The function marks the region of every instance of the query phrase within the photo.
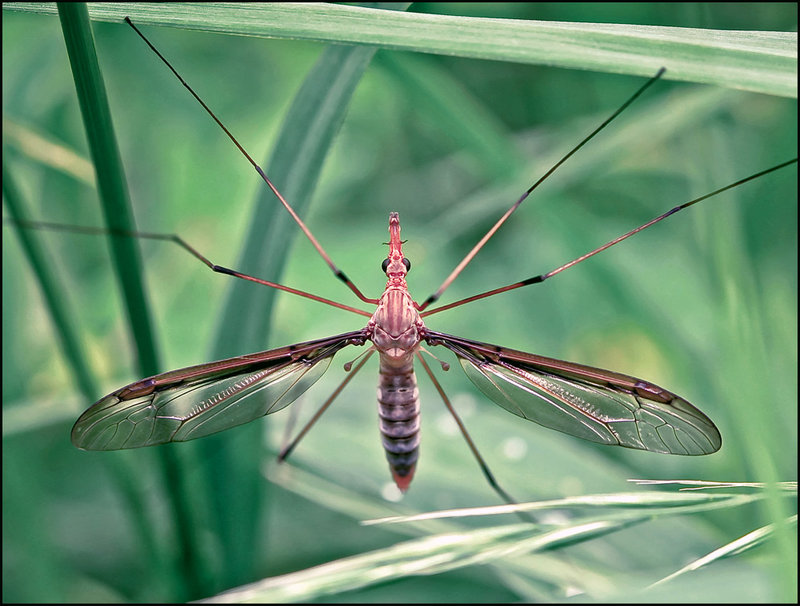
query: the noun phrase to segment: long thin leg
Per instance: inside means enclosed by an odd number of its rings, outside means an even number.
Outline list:
[[[293,441],[283,448],[278,456],[278,462],[281,463],[288,457],[300,441],[332,403],[345,387],[373,354],[375,350],[373,349],[366,353],[356,366],[349,372],[345,378],[327,399],[320,408],[302,429]]]
[[[516,505],[519,503],[509,495],[499,484],[471,438],[466,428],[437,379],[421,354],[417,351],[417,356],[427,374],[433,383],[436,389],[453,418],[486,479],[491,487],[503,501],[510,505]],[[530,515],[525,512],[516,512],[524,521],[536,523]]]
[[[665,73],[666,69],[662,68],[627,100],[608,118],[574,147],[553,166],[540,178],[506,211],[456,267],[437,290],[418,306],[418,310],[422,311],[437,300],[485,244],[532,192],[574,154],[625,110],[631,104],[649,87]]]
[[[561,266],[546,273],[531,277],[521,281],[462,299],[452,303],[429,310],[420,315],[424,317],[474,301],[525,286],[539,283],[611,247],[678,212],[699,202],[767,174],[798,162],[798,158],[787,161],[744,178],[704,195],[675,207],[644,224],[575,259]]]
[[[345,283],[360,300],[366,303],[377,304],[379,300],[366,297],[344,273],[335,265],[330,257],[316,239],[308,228],[263,171],[233,135],[223,124],[199,96],[170,63],[153,45],[132,22],[129,17],[125,17],[125,21],[172,72],[203,108],[220,127],[253,167],[285,208],[338,279]]]
[[[42,229],[92,235],[101,234],[110,234],[122,237],[131,237],[163,241],[175,243],[203,263],[213,271],[267,286],[361,315],[371,317],[372,313],[340,303],[300,290],[251,276],[226,267],[214,264],[197,250],[176,234],[166,234],[128,231],[124,230],[64,225],[56,223],[7,219],[6,221],[23,228],[34,229]]]

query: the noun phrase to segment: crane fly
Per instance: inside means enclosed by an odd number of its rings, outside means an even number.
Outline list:
[[[382,266],[389,280],[373,315],[362,330],[161,374],[128,385],[101,399],[79,418],[72,431],[72,441],[77,447],[92,450],[112,450],[139,447],[203,437],[253,420],[285,408],[322,376],[335,354],[348,345],[365,345],[369,340],[380,358],[379,403],[380,430],[394,481],[404,492],[412,479],[418,455],[420,403],[413,364],[422,344],[445,347],[455,353],[469,378],[492,400],[512,413],[539,424],[590,441],[664,453],[691,455],[711,454],[721,448],[721,435],[708,417],[680,397],[660,387],[626,375],[539,356],[429,330],[421,319],[420,306],[411,299],[405,279],[411,264],[403,255],[398,213],[391,213],[389,220],[389,253]]]
[[[490,485],[506,500],[511,500],[496,482],[422,355],[426,348],[442,347],[453,352],[470,380],[494,403],[525,420],[592,442],[668,454],[705,455],[720,449],[722,437],[713,422],[685,399],[650,382],[616,372],[558,360],[439,332],[426,326],[425,317],[476,300],[546,280],[693,204],[797,161],[790,160],[685,203],[594,250],[551,271],[442,306],[430,308],[489,239],[531,193],[545,179],[661,76],[663,69],[636,92],[616,112],[561,159],[511,206],[450,274],[436,292],[419,304],[409,293],[406,280],[412,264],[403,254],[398,212],[389,215],[389,251],[381,266],[388,280],[380,298],[367,298],[338,268],[262,170],[180,76],[181,83],[198,100],[249,161],[332,270],[362,302],[376,306],[372,313],[213,264],[178,237],[139,233],[126,235],[175,241],[214,271],[262,284],[369,317],[365,327],[342,334],[159,374],[130,384],[102,398],[83,413],[72,428],[72,444],[85,450],[116,450],[189,440],[207,436],[285,409],[322,376],[338,352],[351,346],[367,346],[367,351],[319,411],[279,457],[285,458],[326,408],[376,351],[379,359],[378,407],[380,432],[393,480],[402,492],[409,488],[419,455],[420,403],[414,366],[418,361],[451,411]],[[178,73],[126,17],[126,21],[174,73]]]

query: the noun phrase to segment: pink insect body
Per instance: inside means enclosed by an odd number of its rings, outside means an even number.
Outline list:
[[[384,447],[394,481],[401,491],[406,491],[413,476],[418,456],[420,420],[419,394],[413,365],[414,357],[419,347],[424,325],[414,302],[409,294],[405,277],[410,267],[409,261],[403,257],[398,213],[391,213],[389,221],[390,251],[384,265],[388,280],[375,312],[367,326],[368,337],[380,356],[380,379],[378,392],[380,427]]]

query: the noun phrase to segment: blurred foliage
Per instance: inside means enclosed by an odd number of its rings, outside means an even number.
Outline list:
[[[438,375],[500,483],[520,501],[630,490],[625,478],[686,478],[742,482],[792,480],[797,478],[797,199],[796,168],[787,168],[678,215],[550,281],[428,318],[434,329],[640,376],[680,393],[713,418],[723,434],[723,450],[710,457],[684,458],[598,447],[530,425],[483,400],[457,367]],[[502,62],[379,51],[359,86],[307,213],[308,224],[334,260],[369,296],[381,292],[388,212],[399,211],[413,269],[408,279],[415,299],[423,301],[520,193],[643,83],[642,78]],[[90,402],[80,398],[15,235],[3,226],[3,596],[6,601],[164,601],[181,595],[172,566],[174,527],[163,500],[153,451],[84,454],[69,444],[70,424]],[[661,82],[536,191],[446,293],[443,303],[551,270],[678,204],[796,155],[796,100],[705,86]],[[422,460],[411,490],[396,504],[375,424],[375,366],[371,362],[301,444],[279,482],[265,479],[258,519],[240,521],[259,543],[258,557],[239,576],[248,582],[395,545],[408,529],[358,526],[362,518],[497,503],[426,377],[419,376],[423,409]],[[705,553],[792,513],[780,496],[739,508],[657,520],[559,551],[432,575],[407,577],[319,600],[433,602],[556,600],[583,592],[585,599],[655,601],[767,601],[796,599],[796,532],[791,528],[747,555],[731,558],[647,592],[642,589]],[[95,36],[139,230],[178,233],[215,263],[234,267],[262,183],[218,129],[132,32],[122,24],[94,23]],[[4,157],[35,218],[75,225],[100,225],[97,196],[85,172],[86,142],[57,18],[3,12]],[[293,96],[322,51],[321,44],[148,28],[151,38],[259,162],[267,159]],[[48,248],[95,375],[105,392],[138,378],[104,239],[38,231]],[[796,4],[422,3],[412,11],[507,18],[662,25],[719,29],[796,31]],[[141,244],[165,370],[207,361],[229,283],[169,244]],[[363,320],[344,312],[280,294],[265,349],[357,328]],[[304,237],[296,237],[283,275],[263,277],[353,305],[351,293],[334,278]],[[146,559],[130,503],[111,476],[125,468],[147,508],[165,562]],[[261,422],[264,447],[248,453],[273,478],[272,464],[291,410]],[[341,364],[361,352],[341,353],[325,377],[297,405],[301,424],[342,378]],[[217,572],[226,556],[202,509],[193,513],[203,539],[200,565]],[[192,445],[172,445],[187,470],[185,489],[203,491]],[[223,456],[243,443],[239,429],[226,432],[205,457]],[[230,588],[211,575],[211,593]]]

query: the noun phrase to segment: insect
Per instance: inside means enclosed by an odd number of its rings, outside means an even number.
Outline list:
[[[400,490],[406,489],[413,476],[417,454],[419,405],[412,366],[415,356],[427,367],[418,353],[421,345],[442,346],[453,351],[470,377],[489,398],[513,413],[552,428],[593,441],[673,454],[707,454],[721,447],[719,432],[710,420],[683,399],[655,385],[628,376],[515,351],[430,330],[423,321],[427,307],[433,303],[459,272],[448,278],[433,298],[416,304],[407,292],[405,278],[410,265],[403,255],[399,218],[395,213],[389,219],[390,249],[383,268],[388,278],[387,288],[381,299],[360,298],[379,307],[365,328],[333,337],[166,373],[135,382],[105,397],[84,413],[73,428],[73,442],[80,448],[107,450],[199,438],[283,409],[320,377],[338,351],[350,345],[371,345],[381,358],[382,433],[393,477]],[[565,269],[574,263],[524,282],[531,285]],[[427,312],[439,311],[480,297],[475,297]],[[474,256],[477,246],[463,264]]]
[[[544,426],[594,442],[671,454],[698,455],[714,453],[722,446],[720,433],[708,417],[682,398],[654,384],[627,375],[556,360],[430,330],[422,318],[428,314],[511,289],[542,281],[664,218],[675,210],[552,272],[426,312],[489,238],[537,185],[533,186],[494,226],[430,298],[419,304],[412,299],[405,280],[412,263],[403,255],[399,214],[389,216],[389,252],[381,266],[388,279],[384,293],[377,300],[365,297],[333,263],[299,218],[294,218],[335,273],[363,302],[377,305],[364,328],[347,333],[254,354],[186,368],[137,381],[106,396],[81,415],[72,430],[72,441],[77,447],[94,450],[115,450],[200,438],[284,409],[321,377],[337,353],[346,347],[369,345],[369,353],[377,352],[380,361],[379,402],[380,431],[393,479],[402,492],[408,488],[415,471],[420,440],[420,405],[414,366],[416,359],[434,379],[420,351],[423,346],[442,346],[455,354],[468,376],[490,399],[510,412]],[[276,287],[290,289],[222,268],[215,270]],[[268,179],[247,156],[290,213],[294,213]],[[367,355],[344,382],[362,367]],[[472,448],[483,468],[487,469],[476,450]],[[318,300],[322,298],[292,291]]]
[[[452,336],[427,329],[421,317],[422,306],[411,300],[405,279],[411,264],[403,255],[398,213],[389,215],[389,254],[381,265],[389,280],[365,329],[260,353],[169,372],[138,381],[106,396],[81,415],[72,431],[72,442],[81,449],[113,450],[195,439],[233,427],[277,411],[290,404],[323,374],[334,355],[348,345],[363,345],[369,341],[380,358],[379,409],[381,431],[389,465],[398,488],[405,492],[414,474],[419,446],[419,399],[413,364],[423,342],[430,346],[441,345],[455,353],[470,378],[492,400],[518,416],[591,441],[665,453],[690,455],[709,454],[721,448],[721,437],[716,427],[706,416],[683,399],[659,387],[636,378]]]

